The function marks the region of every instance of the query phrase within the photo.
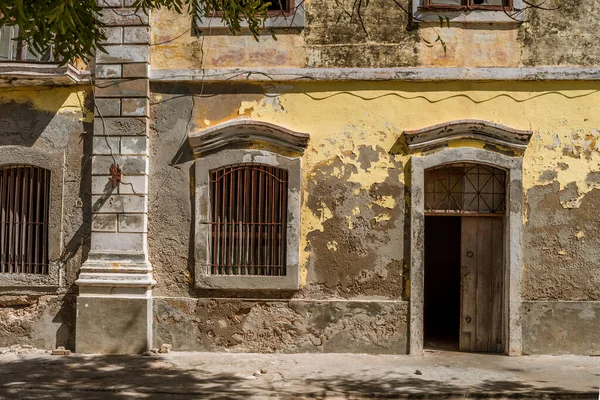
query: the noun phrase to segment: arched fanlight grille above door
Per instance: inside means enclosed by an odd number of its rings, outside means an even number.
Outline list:
[[[506,205],[506,172],[500,169],[481,164],[469,163],[458,163],[425,170],[425,213],[431,215],[453,215],[478,214],[501,215],[505,213]]]

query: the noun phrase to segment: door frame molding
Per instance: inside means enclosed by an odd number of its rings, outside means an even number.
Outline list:
[[[481,148],[462,147],[458,148],[444,148],[434,153],[422,155],[413,155],[410,162],[411,194],[410,228],[411,232],[410,285],[410,314],[409,353],[418,355],[423,353],[424,329],[424,217],[424,173],[426,169],[452,163],[467,162],[483,164],[502,169],[507,172],[507,195],[504,234],[505,274],[504,313],[506,346],[505,353],[509,355],[520,355],[522,351],[522,329],[520,313],[521,305],[522,257],[523,199],[522,158],[510,156]]]

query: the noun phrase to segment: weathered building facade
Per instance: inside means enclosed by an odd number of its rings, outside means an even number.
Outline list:
[[[427,347],[516,354],[600,354],[600,288],[599,241],[600,167],[599,67],[597,2],[569,1],[553,12],[532,8],[520,13],[483,8],[470,10],[431,9],[415,0],[406,10],[376,0],[363,10],[363,26],[344,12],[352,4],[326,0],[300,2],[287,17],[272,17],[268,22],[278,40],[266,32],[257,42],[250,34],[230,35],[217,18],[198,21],[168,11],[136,12],[128,0],[107,0],[102,18],[108,24],[106,53],[98,53],[88,75],[82,68],[58,68],[50,64],[0,63],[0,161],[8,183],[15,166],[30,165],[50,171],[47,219],[47,269],[32,273],[3,258],[0,344],[28,343],[41,347],[67,346],[79,352],[128,353],[168,343],[180,351],[421,353]],[[2,209],[16,210],[5,193],[18,187],[6,185]],[[2,251],[18,254],[7,240]],[[449,18],[440,29],[438,15]]]

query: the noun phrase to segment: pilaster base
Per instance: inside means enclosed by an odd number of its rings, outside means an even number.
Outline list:
[[[90,297],[81,297],[77,298],[77,311],[75,351],[79,353],[124,354],[138,354],[148,350],[151,344],[152,316],[152,298]]]
[[[152,341],[152,288],[156,283],[152,278],[152,267],[143,255],[109,254],[92,254],[84,264],[77,282],[79,289],[79,296],[77,300],[77,309],[75,351],[81,353],[124,354],[142,353],[150,348]]]

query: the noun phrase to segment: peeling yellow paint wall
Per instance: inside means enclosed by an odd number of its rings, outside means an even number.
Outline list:
[[[563,207],[577,207],[582,197],[594,188],[600,188],[600,182],[585,180],[589,173],[600,170],[600,156],[598,152],[600,117],[596,111],[600,96],[600,84],[587,82],[538,83],[444,83],[432,84],[400,83],[294,84],[275,98],[270,97],[248,102],[240,101],[237,109],[247,117],[281,125],[296,130],[310,133],[311,139],[303,159],[304,183],[304,199],[311,194],[307,192],[308,183],[315,178],[315,173],[326,167],[332,167],[331,176],[361,185],[354,193],[367,192],[388,178],[389,170],[408,161],[409,157],[401,154],[388,154],[403,130],[410,130],[458,119],[480,119],[502,124],[513,128],[533,130],[534,135],[524,157],[524,191],[546,182],[547,171],[556,171],[556,176],[549,179],[559,183],[562,189],[571,182],[577,186],[578,196],[562,203]],[[310,253],[306,251],[310,232],[323,230],[323,223],[333,217],[333,212],[323,203],[319,208],[312,210],[304,206],[302,212],[302,282],[306,283],[308,273],[306,267]],[[353,223],[365,209],[376,205],[385,209],[374,216],[377,223],[389,220],[392,214],[403,213],[391,196],[375,198],[370,204],[357,204],[346,216],[348,230],[353,228]],[[372,151],[379,149],[385,156],[360,162],[360,148]],[[453,146],[481,146],[480,143],[464,141]],[[331,242],[326,245],[332,251],[337,251],[339,244]],[[403,171],[399,171],[399,180],[404,181]]]
[[[193,35],[190,29],[190,17],[161,9],[152,13],[152,68],[158,70],[172,70],[243,67],[247,68],[270,67],[305,67],[309,66],[342,67],[358,66],[352,49],[345,49],[344,45],[365,34],[361,31],[353,33],[346,31],[340,35],[336,33],[337,25],[331,21],[327,30],[320,30],[320,26],[310,27],[308,32],[288,31],[276,31],[276,40],[267,32],[257,41],[247,32],[232,35],[224,28],[204,28],[204,35]],[[478,30],[457,26],[446,27],[424,26],[420,31],[424,40],[413,43],[419,55],[415,58],[412,49],[395,50],[401,53],[406,52],[406,61],[387,56],[385,50],[377,49],[382,46],[393,49],[397,39],[388,38],[393,43],[387,43],[385,36],[376,41],[368,40],[360,44],[365,53],[378,52],[383,54],[371,57],[371,66],[403,66],[412,65],[457,67],[468,66],[490,67],[497,66],[521,66],[522,45],[518,38],[517,24],[510,29],[492,29],[480,26]],[[446,53],[436,40],[438,32],[448,47]],[[404,29],[401,16],[397,16],[398,30]],[[327,43],[331,36],[338,37],[339,43]],[[409,43],[413,41],[407,33],[403,41]],[[337,54],[329,54],[333,48],[339,48]],[[431,48],[425,41],[436,43]],[[314,37],[317,31],[320,37]]]
[[[521,44],[518,40],[518,29],[490,29],[492,25],[480,26],[475,29],[467,29],[463,27],[452,26],[448,28],[432,27],[425,27],[420,30],[423,38],[434,44],[430,47],[421,42],[419,48],[419,64],[424,66],[441,67],[477,67],[520,66],[521,62]],[[438,34],[446,44],[446,49],[445,53],[440,45],[435,42]]]
[[[246,31],[233,35],[224,27],[203,27],[202,36],[193,31],[191,17],[166,10],[153,11],[151,24],[152,42],[151,52],[152,68],[156,70],[177,70],[206,68],[311,67],[445,67],[509,67],[561,65],[566,66],[593,66],[598,64],[599,52],[589,44],[589,32],[598,32],[598,22],[585,16],[593,13],[594,2],[563,7],[560,11],[528,11],[525,16],[529,23],[453,23],[441,27],[436,23],[412,25],[404,11],[382,0],[372,0],[369,6],[362,9],[365,31],[356,18],[348,19],[341,9],[352,10],[352,2],[347,0],[312,0],[303,2],[307,12],[306,25],[303,30],[275,30],[276,41],[267,30],[260,37],[258,42]],[[552,32],[569,32],[569,35],[557,35]],[[588,8],[586,12],[581,12],[583,6]],[[412,9],[407,0],[407,9]]]
[[[50,112],[65,115],[79,115],[80,122],[93,122],[93,110],[85,104],[85,100],[91,91],[91,88],[85,88],[59,87],[55,88],[47,87],[41,87],[29,88],[23,87],[21,88],[0,88],[0,103],[14,102],[23,104],[28,103],[36,110],[44,112]]]
[[[264,67],[267,62],[270,67],[300,67],[306,65],[306,54],[303,37],[296,34],[280,34],[275,41],[268,32],[261,36],[258,42],[247,32],[233,36],[228,33],[227,29],[209,28],[204,36],[193,36],[190,29],[191,21],[189,15],[181,15],[167,10],[153,11],[151,30],[153,46],[151,48],[152,70],[176,69],[222,68],[243,66],[248,67]]]

